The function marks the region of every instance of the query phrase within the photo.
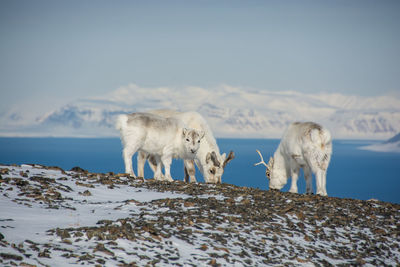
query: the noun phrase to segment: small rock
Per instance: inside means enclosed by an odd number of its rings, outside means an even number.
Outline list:
[[[57,236],[61,237],[63,239],[70,238],[71,236],[68,231],[64,229],[65,230],[57,228],[56,231]]]
[[[9,169],[7,168],[3,168],[1,169],[0,170],[0,174],[5,175],[9,174]]]
[[[14,260],[21,261],[23,258],[21,256],[13,254],[7,253],[0,253],[0,257],[6,260]]]
[[[202,244],[200,248],[200,250],[205,251],[209,248],[208,247],[206,244]]]
[[[88,190],[83,191],[85,192],[79,192],[80,195],[87,196],[92,196],[91,192]]]
[[[208,264],[212,266],[218,266],[216,259],[211,259],[209,263]]]
[[[75,182],[76,185],[90,188],[94,188],[94,185],[85,183],[82,183],[78,181]]]
[[[186,201],[185,203],[184,201],[184,207],[191,207],[195,206],[195,203]]]
[[[70,169],[72,170],[69,171],[73,171],[79,173],[88,173],[88,171],[81,168],[82,167],[77,166]]]

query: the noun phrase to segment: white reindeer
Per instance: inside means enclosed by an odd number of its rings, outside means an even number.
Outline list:
[[[311,122],[296,122],[289,125],[283,136],[274,156],[270,158],[268,164],[265,163],[259,150],[256,150],[262,160],[254,165],[262,164],[266,166],[266,175],[269,180],[269,188],[280,190],[287,182],[288,177],[292,177],[290,192],[294,193],[298,193],[297,182],[300,168],[303,168],[304,175],[306,180],[306,190],[307,194],[313,194],[312,183],[312,172],[316,177],[317,195],[327,196],[326,185],[326,173],[330,161],[332,150],[332,141],[330,132],[318,124]]]
[[[125,165],[125,172],[135,177],[132,166],[132,157],[138,150],[152,155],[157,167],[154,176],[155,180],[164,180],[173,181],[170,172],[170,166],[173,157],[193,160],[200,146],[200,141],[204,136],[204,132],[185,128],[183,123],[179,120],[175,118],[164,118],[153,114],[145,113],[134,113],[126,115],[127,114],[119,115],[117,119],[116,128],[120,131],[123,148],[123,157]],[[165,175],[163,176],[161,170],[161,162],[164,167]]]
[[[196,129],[205,133],[204,138],[200,144],[200,147],[196,154],[195,160],[184,160],[185,180],[187,183],[190,177],[190,182],[196,182],[194,161],[203,175],[203,176],[206,183],[221,183],[221,178],[227,163],[231,161],[235,156],[232,150],[227,157],[224,152],[221,156],[219,148],[210,128],[204,118],[198,112],[181,112],[173,110],[152,110],[147,112],[168,118],[169,117],[181,120],[184,124],[193,129]],[[138,175],[142,177],[144,176],[144,165],[147,158],[150,166],[154,171],[156,168],[155,160],[147,153],[141,152],[138,155]]]

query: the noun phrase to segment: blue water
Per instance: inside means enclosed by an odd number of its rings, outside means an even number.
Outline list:
[[[373,198],[389,202],[400,203],[400,153],[381,153],[361,150],[357,148],[370,142],[363,141],[343,141],[339,140],[333,142],[333,153],[327,176],[327,187],[328,195],[336,197],[361,199],[365,200]],[[92,172],[113,172],[117,173],[125,171],[121,155],[121,144],[118,138],[98,139],[64,138],[0,138],[0,163],[7,164],[14,164],[32,163],[53,166],[58,166],[66,170],[79,166]],[[221,152],[235,151],[236,158],[227,165],[222,182],[268,190],[268,182],[265,176],[265,167],[252,165],[260,160],[254,149],[260,149],[266,161],[273,153],[279,144],[279,140],[269,139],[217,139]],[[175,179],[183,180],[183,166],[182,161],[174,160],[171,171],[172,175]],[[305,193],[305,180],[301,176],[298,182],[299,193]],[[146,164],[145,174],[146,178],[150,178],[152,173]],[[197,173],[198,181],[203,181],[201,174]],[[288,191],[290,184],[290,180],[283,190]],[[133,165],[136,171],[136,158]]]

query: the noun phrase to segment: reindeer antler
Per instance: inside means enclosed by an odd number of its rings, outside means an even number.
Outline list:
[[[269,166],[264,162],[264,161],[263,157],[260,151],[256,149],[256,151],[259,155],[261,159],[261,161],[257,163],[254,164],[254,166],[256,166],[262,164],[267,167]]]

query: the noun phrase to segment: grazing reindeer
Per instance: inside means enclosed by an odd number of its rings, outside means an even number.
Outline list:
[[[306,180],[306,190],[308,194],[312,194],[312,172],[316,177],[317,195],[327,196],[326,185],[326,173],[330,161],[332,150],[332,141],[330,132],[318,124],[311,122],[296,122],[289,125],[283,136],[274,156],[270,158],[268,164],[265,163],[260,151],[256,150],[262,160],[254,166],[262,164],[266,167],[266,175],[269,180],[269,188],[280,190],[286,184],[289,177],[292,177],[291,187],[289,191],[294,193],[298,193],[297,182],[300,168],[303,168],[304,175]]]
[[[200,141],[204,136],[204,132],[191,129],[184,128],[183,124],[180,120],[173,118],[166,118],[147,113],[135,113],[127,115],[119,115],[117,119],[116,128],[120,131],[123,148],[123,155],[125,166],[125,172],[135,177],[132,167],[132,156],[138,151],[142,151],[153,156],[157,167],[154,176],[156,180],[164,180],[173,181],[170,172],[170,165],[173,158],[189,159],[193,160],[200,146]],[[164,167],[165,172],[165,176],[162,175],[161,168],[161,162]]]
[[[219,148],[211,130],[206,121],[199,113],[191,111],[187,112],[182,112],[164,109],[165,110],[154,110],[148,111],[148,113],[155,114],[167,118],[173,118],[181,120],[186,125],[191,128],[204,132],[204,137],[196,154],[194,161],[188,159],[184,160],[185,181],[188,182],[190,177],[190,182],[196,182],[195,171],[195,162],[203,176],[206,183],[221,183],[221,178],[227,163],[231,161],[234,157],[234,151],[229,152],[228,157],[224,152],[221,156]],[[154,172],[156,168],[155,161],[151,155],[143,152],[139,152],[138,157],[138,175],[142,177],[144,176],[144,165],[147,158],[149,164]]]

